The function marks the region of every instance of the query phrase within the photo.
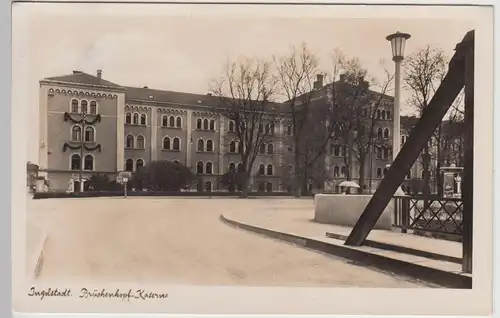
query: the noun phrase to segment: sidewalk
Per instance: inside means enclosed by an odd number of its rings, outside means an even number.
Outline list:
[[[271,203],[259,211],[248,211],[244,210],[224,212],[222,216],[226,220],[256,228],[254,232],[266,235],[265,231],[277,232],[287,236],[295,236],[295,238],[280,238],[298,245],[306,246],[306,240],[311,241],[311,245],[323,245],[322,250],[327,244],[332,253],[358,252],[357,256],[362,258],[368,255],[396,262],[403,263],[429,271],[433,271],[432,276],[441,275],[443,281],[445,276],[462,276],[458,279],[471,279],[471,275],[461,273],[461,264],[457,262],[445,261],[368,246],[355,247],[345,246],[343,240],[327,237],[326,233],[333,233],[339,236],[348,236],[352,228],[327,224],[314,223],[314,202],[304,201],[301,205],[286,206],[281,202]],[[442,255],[457,259],[462,257],[462,247],[461,243],[383,230],[372,230],[367,239],[369,240]],[[269,236],[280,239],[279,234],[272,232]],[[359,252],[365,254],[363,257]],[[246,228],[251,231],[251,228]]]

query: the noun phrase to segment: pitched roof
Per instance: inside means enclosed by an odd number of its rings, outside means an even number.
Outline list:
[[[214,96],[208,95],[179,92],[164,90],[152,89],[145,87],[141,88],[135,87],[125,87],[126,91],[126,99],[131,100],[139,100],[150,101],[165,102],[181,104],[196,105],[215,106],[220,102],[219,98]]]
[[[79,84],[83,84],[99,86],[104,86],[120,88],[123,86],[121,86],[96,76],[91,75],[80,71],[73,71],[73,74],[66,75],[46,78],[46,80],[66,82]]]

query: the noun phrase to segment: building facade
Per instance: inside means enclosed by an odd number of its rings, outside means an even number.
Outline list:
[[[126,87],[102,79],[102,73],[99,69],[95,76],[77,70],[68,75],[47,78],[40,81],[40,108],[39,174],[48,181],[50,191],[85,191],[86,181],[95,173],[106,174],[113,180],[120,171],[135,171],[153,161],[166,160],[181,163],[192,170],[203,184],[203,189],[221,190],[220,177],[232,168],[236,168],[241,161],[234,122],[214,111],[220,99],[214,96],[152,89],[145,87]],[[260,147],[253,169],[249,187],[255,191],[291,191],[294,168],[292,124],[286,117],[270,129],[263,125],[262,130],[269,133],[266,143]],[[375,127],[376,137],[364,163],[365,191],[374,191],[384,176],[391,162],[392,122],[392,97],[384,96],[387,101],[384,106],[377,110]],[[334,191],[340,191],[336,185],[345,180],[347,174],[345,166],[346,145],[337,137],[329,142],[325,153],[318,162],[317,168],[319,175],[310,175],[309,190],[323,190],[326,184],[334,185]],[[318,77],[312,103],[328,103],[328,85],[323,85],[322,77]],[[355,157],[350,172],[351,180],[358,181],[360,173],[359,162]],[[421,177],[421,164],[417,161],[406,178]],[[402,120],[402,144],[409,132],[407,120]]]

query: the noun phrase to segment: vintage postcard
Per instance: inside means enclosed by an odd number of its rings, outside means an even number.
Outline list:
[[[492,310],[492,269],[493,7],[219,4],[55,3],[14,2],[12,14],[13,195],[12,200],[13,310],[28,313],[314,314],[413,314],[488,315]]]

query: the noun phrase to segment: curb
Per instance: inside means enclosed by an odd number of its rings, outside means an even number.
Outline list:
[[[441,270],[420,265],[359,250],[343,245],[335,245],[313,239],[263,228],[246,224],[226,218],[222,213],[220,216],[221,221],[229,225],[282,241],[349,260],[358,265],[362,265],[375,268],[384,271],[437,285],[440,287],[460,289],[472,289],[472,277],[462,275]]]

